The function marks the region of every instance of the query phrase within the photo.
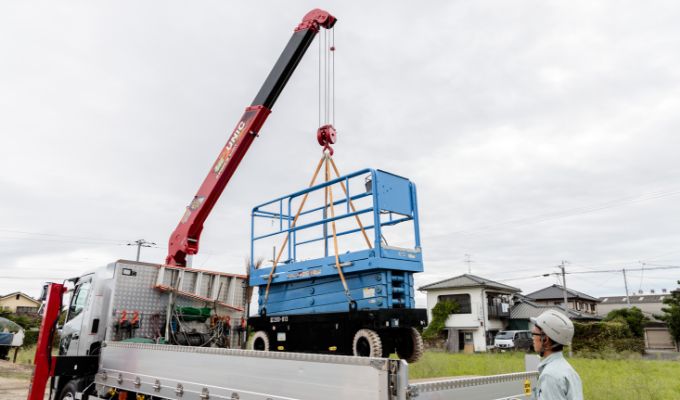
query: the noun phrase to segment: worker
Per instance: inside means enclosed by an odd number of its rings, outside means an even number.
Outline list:
[[[571,344],[574,333],[574,325],[566,315],[554,310],[549,310],[544,312],[536,318],[529,318],[534,326],[532,330],[533,348],[542,358],[538,366],[539,376],[537,385],[533,390],[533,400],[583,400],[582,382],[578,374],[563,356],[563,346]]]

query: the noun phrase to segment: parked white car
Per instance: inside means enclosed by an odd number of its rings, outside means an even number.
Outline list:
[[[497,349],[504,350],[530,350],[532,346],[532,339],[531,332],[527,330],[511,330],[507,331],[501,331],[497,333],[494,339],[494,344]]]

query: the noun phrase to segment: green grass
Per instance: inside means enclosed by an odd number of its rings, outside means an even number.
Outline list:
[[[19,352],[17,356],[17,364],[33,364],[35,353],[37,348],[37,344],[26,349],[20,349]],[[11,355],[13,358],[13,352],[12,350]]]
[[[680,399],[680,361],[656,361],[636,359],[592,359],[573,357],[569,361],[582,378],[585,398],[589,400],[614,400],[618,399],[635,400],[663,400]],[[524,353],[450,354],[438,352],[426,352],[422,360],[408,367],[410,378],[417,379],[434,377],[476,375],[486,375],[524,371]]]
[[[13,365],[12,361],[14,356],[14,349],[11,350],[9,354],[10,362],[3,361],[0,365],[0,377],[26,380],[30,379],[32,370],[31,366],[35,352],[35,346],[28,349],[20,349],[17,356],[17,363]]]

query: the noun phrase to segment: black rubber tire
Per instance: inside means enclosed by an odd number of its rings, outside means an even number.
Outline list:
[[[70,381],[63,387],[59,394],[58,400],[75,400],[75,396],[78,388],[76,382],[72,381]]]
[[[415,363],[423,356],[424,350],[424,344],[420,332],[412,327],[404,331],[404,333],[401,338],[397,342],[397,354],[400,359],[403,359],[409,363]]]
[[[352,347],[354,356],[367,357],[382,357],[383,353],[382,344],[380,337],[376,331],[369,329],[359,329],[356,333],[353,339],[353,343]]]
[[[264,351],[270,351],[270,343],[268,335],[265,331],[256,331],[253,337],[249,343],[249,350]]]

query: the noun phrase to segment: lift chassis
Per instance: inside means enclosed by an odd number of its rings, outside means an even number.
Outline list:
[[[370,343],[362,343],[363,336],[357,337],[357,333],[363,330],[377,332],[378,338],[365,337],[365,340],[379,340],[381,353],[373,355],[386,358],[395,350],[401,356],[409,355],[413,356],[413,340],[402,340],[413,336],[413,327],[423,327],[427,321],[426,309],[381,309],[379,310],[356,310],[347,312],[301,315],[290,315],[250,317],[248,323],[257,332],[266,332],[266,336],[261,335],[253,339],[252,345],[253,350],[306,352],[366,356],[370,355]]]

